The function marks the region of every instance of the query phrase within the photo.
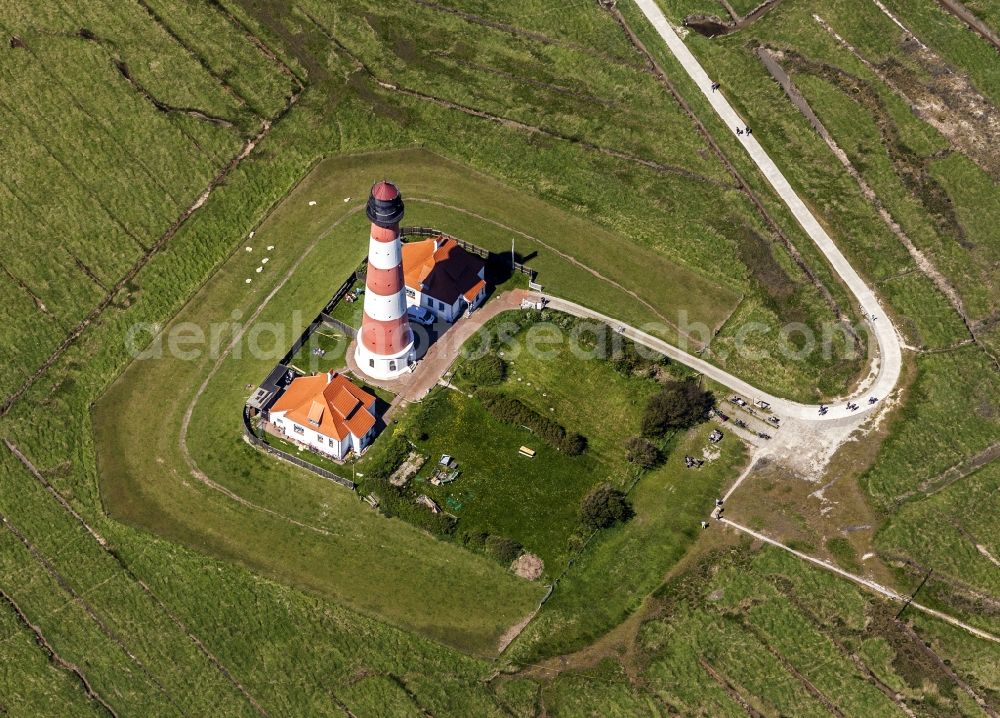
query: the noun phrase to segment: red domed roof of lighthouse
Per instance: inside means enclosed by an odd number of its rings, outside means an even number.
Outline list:
[[[399,195],[399,190],[391,181],[384,180],[377,183],[372,187],[371,194],[376,200],[389,201],[396,199]]]
[[[402,218],[404,213],[404,205],[401,193],[394,183],[386,180],[373,184],[368,201],[366,214],[372,223],[383,228],[394,228]]]

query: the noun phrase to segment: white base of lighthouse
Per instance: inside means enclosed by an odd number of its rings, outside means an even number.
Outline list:
[[[413,343],[409,344],[403,351],[394,355],[381,355],[370,352],[361,341],[358,341],[355,352],[355,361],[359,370],[371,378],[379,380],[390,380],[395,379],[411,371],[416,364],[416,353]]]

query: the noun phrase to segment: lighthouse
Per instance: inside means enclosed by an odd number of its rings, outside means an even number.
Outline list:
[[[392,182],[382,180],[372,187],[367,206],[367,215],[371,222],[364,310],[361,331],[357,341],[355,360],[359,369],[374,379],[386,380],[395,378],[408,371],[415,360],[413,336],[408,322],[399,223],[404,213],[404,204],[399,190]]]

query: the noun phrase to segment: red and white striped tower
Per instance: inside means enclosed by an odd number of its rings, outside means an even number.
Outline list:
[[[408,371],[415,360],[414,339],[408,322],[399,223],[404,213],[404,204],[398,188],[391,182],[383,181],[373,185],[367,205],[367,215],[371,222],[371,228],[363,321],[357,344],[355,359],[359,369],[374,379],[393,379]]]

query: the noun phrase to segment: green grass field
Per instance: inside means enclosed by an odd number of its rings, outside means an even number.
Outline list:
[[[345,357],[347,348],[352,339],[341,328],[322,326],[311,334],[309,339],[291,359],[291,365],[305,374],[312,374],[342,369],[346,367]],[[314,350],[322,351],[323,355],[315,354]]]
[[[576,715],[594,712],[610,715],[667,714],[729,716],[758,715],[898,715],[906,709],[920,716],[979,715],[980,709],[939,660],[939,654],[966,643],[962,633],[936,624],[931,629],[920,616],[913,620],[927,646],[905,624],[893,620],[890,608],[826,573],[808,567],[771,548],[754,553],[745,546],[726,545],[665,585],[647,607],[646,619],[634,630],[601,650],[560,666],[554,663],[538,690],[537,700],[550,715]],[[963,645],[971,658],[957,678],[995,687],[998,675],[986,652],[977,656],[975,648]]]
[[[561,573],[573,553],[570,537],[580,532],[579,510],[582,499],[596,485],[606,482],[625,490],[635,479],[637,470],[626,462],[624,441],[639,434],[641,414],[648,398],[657,391],[658,383],[650,378],[621,375],[607,361],[579,357],[568,333],[560,342],[545,345],[543,354],[530,348],[544,325],[530,325],[512,337],[504,353],[509,375],[495,390],[518,398],[537,412],[588,438],[588,448],[581,456],[568,456],[552,447],[529,430],[494,419],[472,394],[476,388],[463,379],[461,359],[457,365],[457,390],[438,389],[426,408],[415,405],[416,417],[398,417],[399,423],[411,426],[416,419],[428,439],[415,441],[417,450],[431,459],[414,479],[410,492],[427,494],[459,519],[455,532],[458,537],[481,531],[512,538],[543,559],[549,579]],[[446,453],[458,460],[462,473],[457,482],[437,487],[428,482],[438,458]],[[518,455],[523,444],[537,452],[532,460]],[[557,315],[542,320],[555,322],[569,317]],[[494,321],[504,322],[504,314]]]
[[[512,538],[543,559],[548,576],[555,575],[564,567],[569,554],[569,538],[577,528],[580,501],[591,488],[608,477],[610,467],[594,456],[567,457],[537,439],[524,429],[504,424],[490,417],[478,402],[454,392],[444,392],[421,417],[429,434],[428,441],[416,442],[417,450],[431,458],[423,471],[414,478],[411,491],[430,495],[444,510],[458,516],[458,535],[479,531]],[[429,483],[428,476],[440,456],[446,453],[454,456],[460,465],[461,475],[454,483],[436,487]],[[532,461],[519,456],[518,448],[526,442],[538,452]],[[572,423],[575,415],[560,415],[559,420]]]
[[[179,213],[196,199],[202,188],[238,151],[244,139],[281,109],[292,89],[280,68],[232,26],[222,10],[191,7],[205,22],[213,24],[217,50],[242,59],[228,67],[200,64],[198,54],[171,39],[169,27],[136,4],[125,9],[97,1],[84,7],[50,11],[38,5],[7,8],[0,18],[4,35],[17,37],[22,44],[14,48],[4,41],[0,109],[6,130],[0,145],[8,158],[0,175],[0,192],[5,208],[1,231],[18,241],[8,243],[0,254],[6,277],[2,286],[5,330],[0,341],[11,368],[0,381],[0,393],[7,396],[42,362],[74,324],[82,320],[156,240]],[[45,265],[33,261],[49,236],[61,237]],[[249,103],[234,86],[252,88],[254,103]],[[115,63],[126,68],[136,85],[130,85]],[[171,109],[158,110],[154,100]],[[199,118],[183,110],[202,112]]]

